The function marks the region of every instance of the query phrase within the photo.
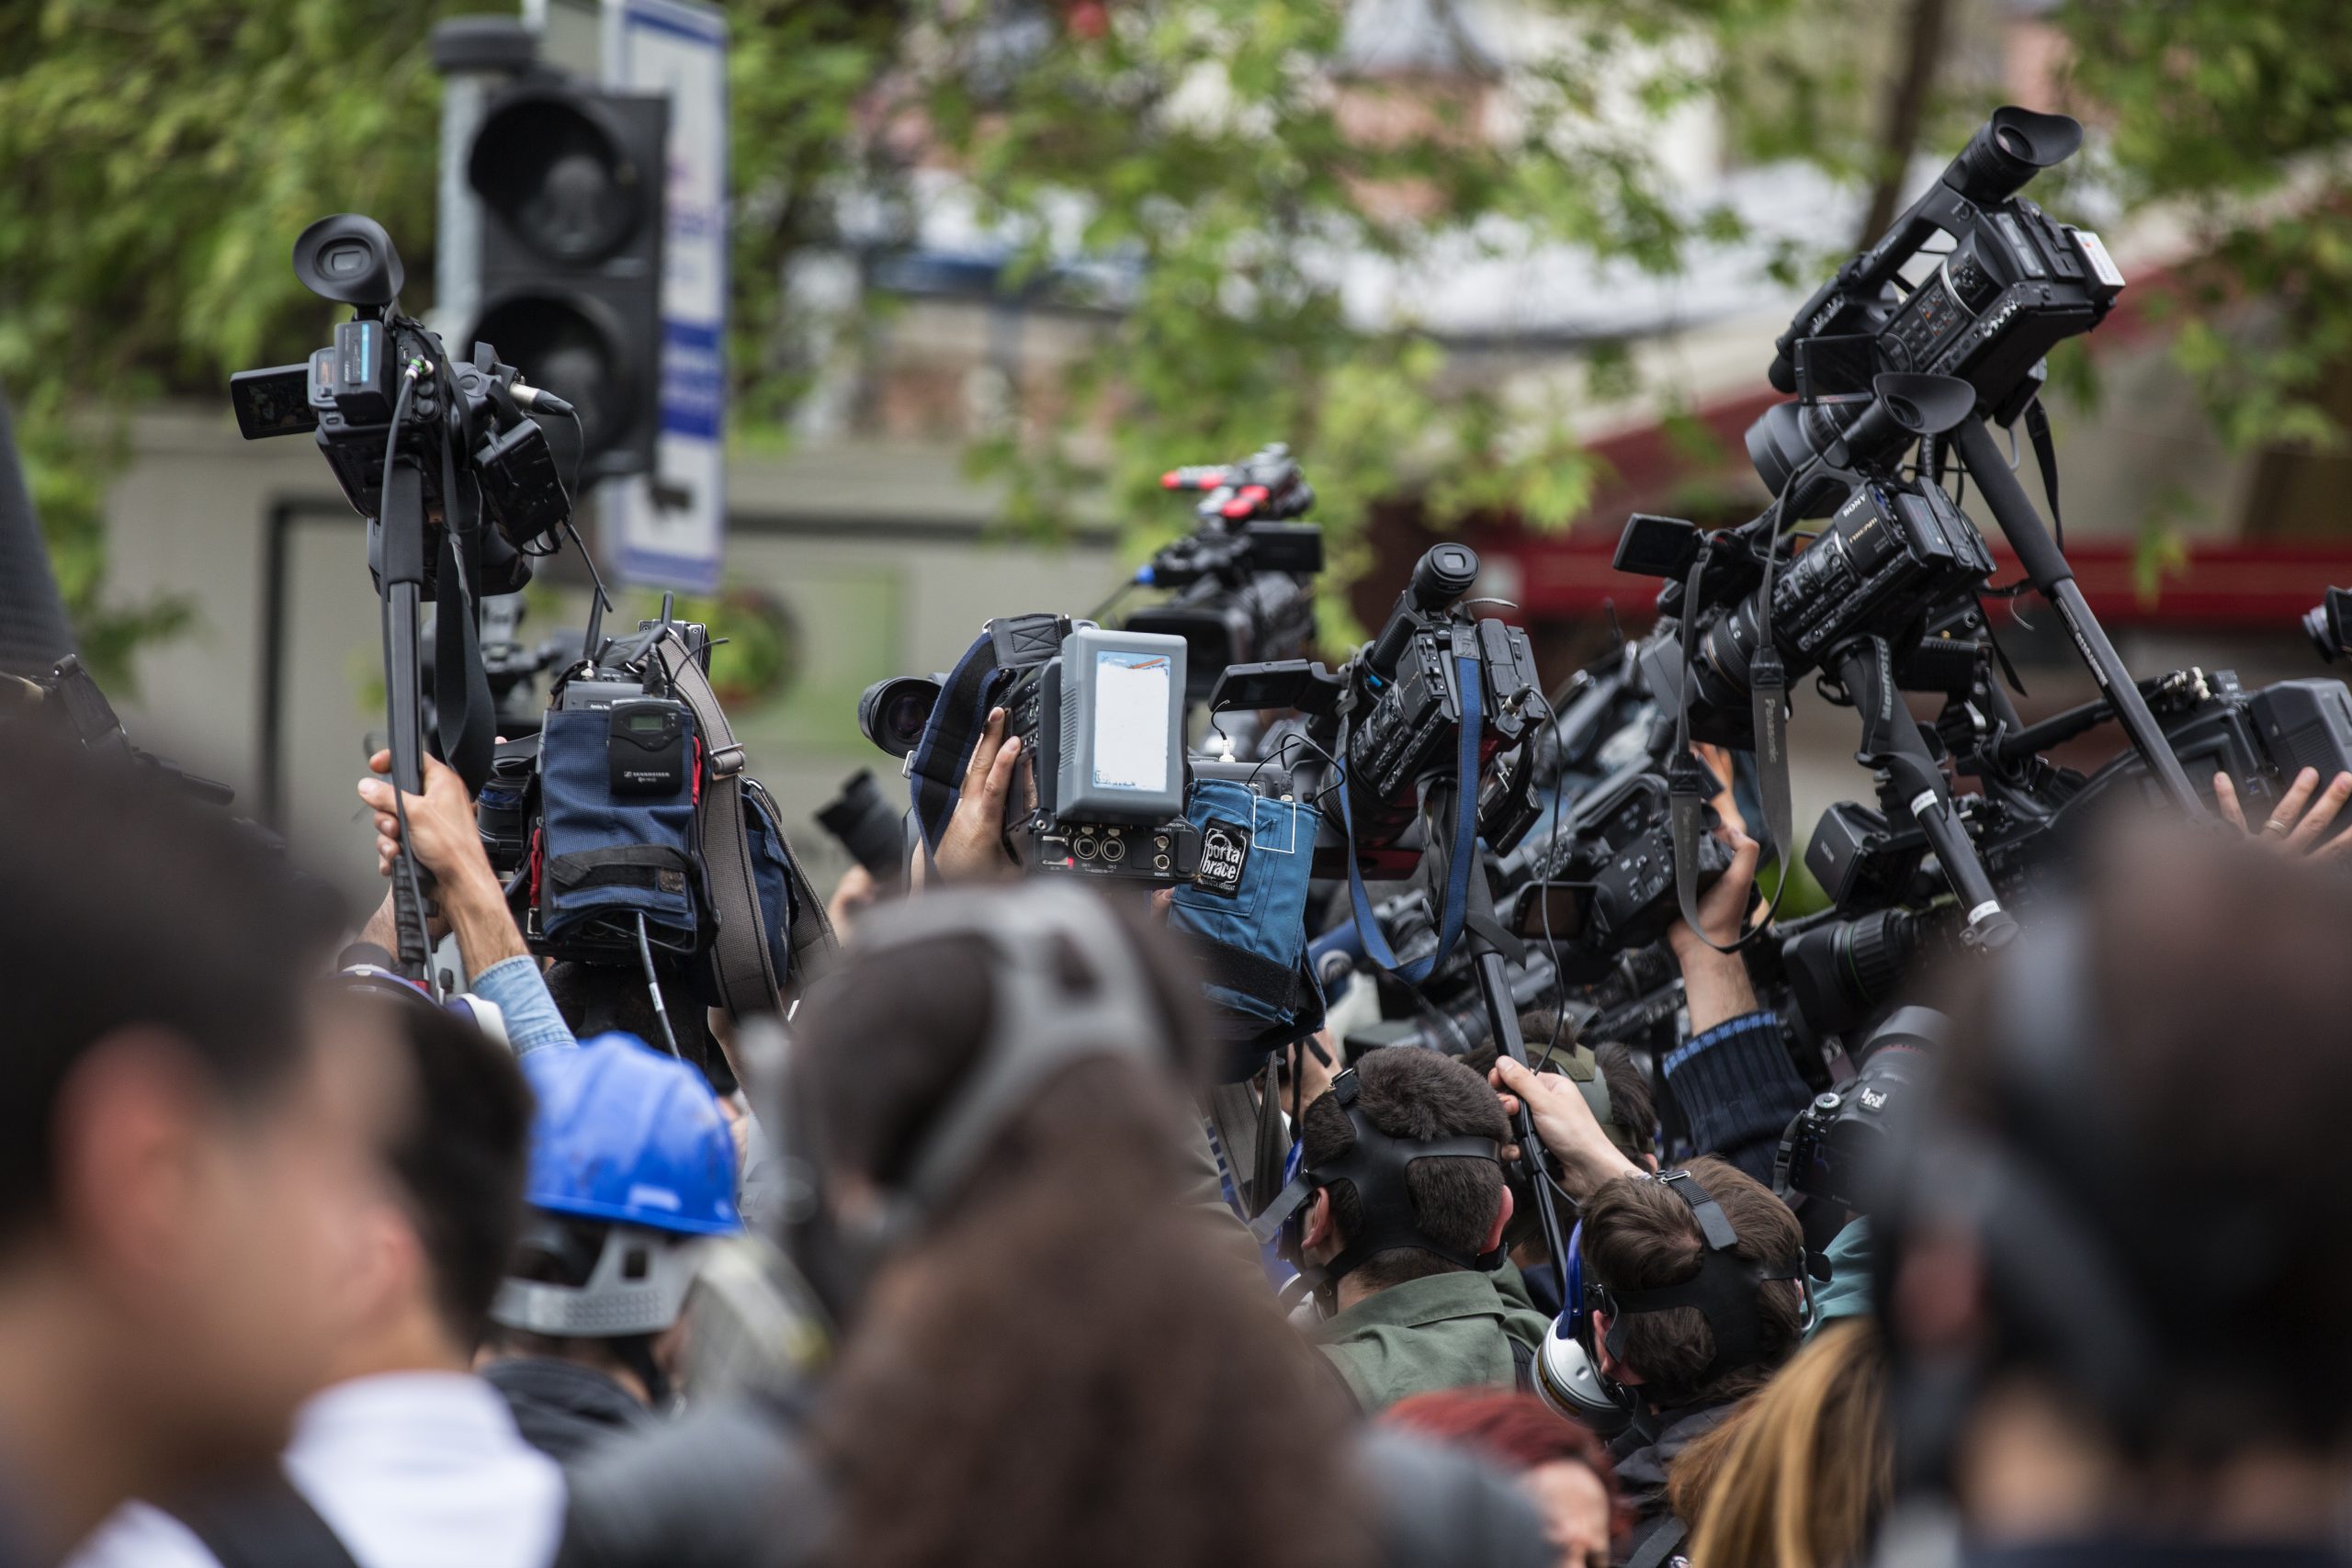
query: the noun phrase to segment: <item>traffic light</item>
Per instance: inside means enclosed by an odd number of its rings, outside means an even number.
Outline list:
[[[488,102],[468,154],[467,177],[481,202],[481,306],[471,338],[494,345],[502,359],[575,406],[581,424],[582,482],[652,470],[657,433],[662,324],[661,309],[668,107],[664,97],[610,93],[548,73],[536,73],[498,90]],[[567,419],[548,420],[559,451],[569,451]]]

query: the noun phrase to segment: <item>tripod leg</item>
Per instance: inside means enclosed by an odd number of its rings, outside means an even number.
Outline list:
[[[2105,696],[2151,772],[2175,805],[2195,816],[2206,809],[2128,670],[2091,611],[2066,560],[1981,420],[1969,419],[1953,430],[1951,439],[2031,581],[2052,604]]]
[[[1869,639],[1847,648],[1838,658],[1839,677],[1864,718],[1862,754],[1867,764],[1887,770],[1904,804],[1924,831],[1966,915],[1966,940],[1980,950],[1992,951],[2006,945],[2018,931],[2015,919],[2005,911],[1951,798],[1950,789],[1915,719],[1904,705],[1883,662],[1884,643]]]

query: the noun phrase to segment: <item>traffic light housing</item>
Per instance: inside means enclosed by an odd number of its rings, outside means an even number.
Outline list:
[[[466,175],[481,206],[481,307],[470,338],[492,344],[504,361],[574,406],[581,424],[581,483],[652,470],[659,426],[662,266],[668,104],[662,96],[611,93],[554,75],[535,73],[501,89],[490,98],[469,149]],[[560,453],[571,449],[570,419],[542,417]]]

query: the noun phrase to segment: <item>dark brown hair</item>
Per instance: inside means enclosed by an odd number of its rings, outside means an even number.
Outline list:
[[[1715,1357],[1715,1338],[1702,1313],[1691,1306],[1627,1315],[1623,1321],[1623,1361],[1642,1376],[1655,1399],[1672,1403],[1714,1402],[1737,1397],[1761,1385],[1799,1342],[1802,1318],[1802,1289],[1793,1281],[1768,1281],[1758,1289],[1762,1359],[1702,1384],[1697,1381]],[[1681,1284],[1698,1275],[1707,1249],[1697,1220],[1682,1197],[1657,1179],[1626,1175],[1603,1185],[1585,1202],[1581,1257],[1587,1279],[1614,1292],[1635,1292]],[[1735,1256],[1752,1264],[1779,1264],[1800,1257],[1803,1235],[1792,1213],[1770,1190],[1715,1156],[1702,1156],[1684,1168],[1719,1205],[1736,1235]]]
[[[952,1563],[985,1568],[1112,1562],[1148,1568],[1219,1564],[1351,1568],[1370,1552],[1349,1499],[1349,1406],[1337,1381],[1283,1320],[1239,1233],[1213,1213],[1179,1203],[1188,1108],[1174,1085],[1192,1071],[1205,1037],[1194,1025],[1197,985],[1157,938],[1127,923],[1181,1062],[1087,1061],[1055,1078],[1006,1126],[947,1213],[874,1281],[816,1421],[818,1438],[839,1480],[842,1508],[831,1560],[869,1568]],[[807,1004],[796,1054],[833,1161],[886,1185],[903,1174],[953,1089],[978,1059],[992,1007],[991,962],[984,943],[957,937],[847,963]],[[1083,960],[1065,950],[1065,973],[1083,976]]]
[[[1505,1140],[1507,1131],[1498,1099],[1486,1081],[1463,1063],[1435,1052],[1409,1046],[1372,1051],[1357,1063],[1358,1109],[1375,1128],[1392,1136],[1420,1141],[1464,1136]],[[1501,1201],[1505,1180],[1498,1162],[1470,1158],[1429,1158],[1408,1165],[1406,1182],[1417,1229],[1432,1241],[1457,1253],[1475,1256],[1484,1249]],[[1347,1114],[1328,1092],[1306,1106],[1302,1117],[1303,1161],[1310,1169],[1341,1157],[1355,1145],[1354,1130]],[[1460,1268],[1427,1249],[1410,1248],[1381,1252],[1359,1266],[1351,1277],[1375,1290]],[[1362,1201],[1351,1183],[1340,1180],[1329,1188],[1333,1218],[1343,1242],[1361,1232],[1365,1220]]]

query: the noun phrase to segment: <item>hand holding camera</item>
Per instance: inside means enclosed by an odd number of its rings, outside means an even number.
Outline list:
[[[403,841],[423,868],[433,875],[441,913],[456,935],[468,973],[476,974],[504,959],[524,954],[527,951],[506,905],[503,889],[490,864],[475,823],[474,807],[462,780],[452,768],[429,755],[423,760],[424,791],[395,797],[390,750],[377,752],[368,760],[373,777],[358,782],[358,795],[373,814],[380,875],[391,877]]]

